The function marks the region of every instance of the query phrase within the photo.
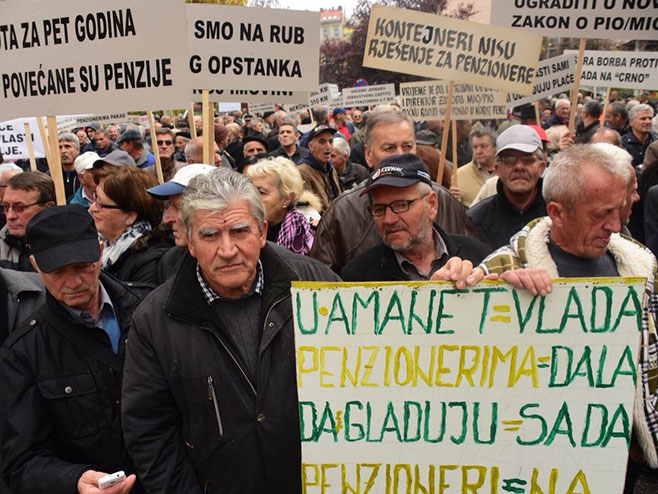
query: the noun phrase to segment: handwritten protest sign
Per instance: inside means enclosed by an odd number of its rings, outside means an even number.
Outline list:
[[[653,90],[658,88],[658,52],[630,52],[585,50],[582,71],[582,82],[601,87],[609,87]],[[565,54],[573,55],[578,53],[572,50],[565,50]]]
[[[319,57],[320,23],[318,12],[241,7],[237,6],[188,4],[186,8],[190,52],[189,65],[193,87],[205,88],[261,89],[265,87],[271,90],[308,91],[317,87],[319,82]]]
[[[511,108],[534,102],[546,97],[573,89],[575,82],[576,57],[574,52],[574,55],[564,55],[541,61],[538,66],[533,92],[532,96],[527,96],[516,94],[508,94],[508,105]]]
[[[320,85],[318,90],[314,90],[309,93],[308,103],[310,107],[313,107],[321,105],[328,105],[335,99],[339,96],[339,87],[335,84],[325,83]]]
[[[455,86],[450,118],[454,120],[498,118],[507,118],[506,94],[501,92],[469,84],[457,83]],[[425,82],[400,83],[400,103],[404,113],[417,120],[434,120],[444,118],[447,107],[449,83],[438,81],[429,81]]]
[[[553,293],[544,299],[501,283],[487,283],[461,291],[448,284],[346,284],[292,283],[301,438],[303,492],[309,494],[328,492],[374,492],[387,494],[425,492],[497,494],[503,492],[550,493],[622,493],[631,435],[640,327],[643,279],[604,279],[555,281]]]
[[[395,84],[383,84],[379,85],[345,88],[342,90],[343,101],[343,105],[347,107],[360,106],[368,106],[372,105],[389,104],[395,101]]]
[[[650,0],[607,0],[603,1],[571,0],[496,0],[495,8],[491,11],[491,25],[520,28],[550,37],[600,38],[605,39],[636,39],[655,40],[658,36],[658,18],[655,14],[655,4]]]
[[[190,94],[187,43],[186,33],[180,29],[185,13],[183,4],[176,0],[146,0],[131,3],[102,0],[89,0],[81,4],[73,2],[53,2],[49,0],[24,0],[18,9],[16,2],[3,2],[0,6],[0,115],[4,118],[39,115],[101,113],[158,108],[166,101],[169,106],[186,106]]]
[[[492,26],[441,16],[414,11],[373,5],[371,13],[363,65],[369,67],[451,81],[471,83],[504,91],[531,94],[542,41],[540,36],[513,29]]]
[[[209,89],[209,99],[213,102],[235,102],[258,103],[266,102],[275,103],[302,103],[306,104],[310,93],[306,91],[263,90],[227,89]],[[193,95],[192,100],[198,99],[202,94],[200,89],[198,90],[193,90]]]

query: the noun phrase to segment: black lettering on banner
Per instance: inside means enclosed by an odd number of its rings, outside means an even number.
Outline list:
[[[171,58],[163,58],[165,59],[131,61],[103,64],[104,90],[112,90],[135,89],[172,86],[173,82],[171,78]]]
[[[77,15],[74,22],[74,26],[76,38],[78,42],[110,39],[123,37],[136,36],[136,31],[133,17],[130,7],[125,9],[103,12],[89,13],[85,15]]]
[[[61,17],[63,18],[49,19],[43,19],[43,27],[45,42],[46,45],[50,45],[49,40],[53,44],[57,45],[69,42],[68,31],[68,25],[71,20],[67,17]]]
[[[76,94],[76,88],[73,67],[56,68],[43,70],[40,65],[39,70],[22,72],[0,74],[2,94],[5,99],[10,97],[17,98],[25,97],[48,96],[64,94]]]
[[[576,19],[576,27],[580,29],[584,29],[587,27],[588,21],[586,17],[580,16]]]
[[[205,20],[200,19],[195,21],[194,26],[195,28],[194,33],[194,37],[198,39],[230,40],[233,36],[234,30],[233,25],[229,22]]]
[[[231,73],[235,75],[274,77],[302,78],[301,66],[298,60],[280,59],[266,59],[250,57],[245,57],[217,56],[213,55],[208,59],[207,68],[210,73],[214,75]]]

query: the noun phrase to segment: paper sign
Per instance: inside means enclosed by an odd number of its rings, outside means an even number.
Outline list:
[[[497,27],[421,12],[373,5],[371,13],[363,65],[369,67],[445,80],[471,83],[507,92],[517,92],[523,94],[531,94],[543,37],[508,28]]]
[[[311,494],[327,492],[422,493],[622,493],[631,437],[638,352],[644,279],[555,280],[553,293],[544,298],[496,282],[457,291],[453,284],[408,283],[330,284],[293,282],[292,299],[294,314],[297,378],[302,449],[302,493]]]
[[[525,96],[517,94],[508,94],[508,106],[512,108],[525,104],[534,102],[546,97],[573,89],[575,82],[576,56],[572,55],[564,55],[541,61],[538,66],[532,96]]]
[[[584,55],[581,83],[586,86],[589,82],[592,86],[652,90],[658,89],[658,52],[630,52],[585,50]],[[565,54],[578,54],[573,50],[565,50]]]
[[[323,83],[325,84],[320,85],[318,90],[314,90],[309,93],[308,103],[310,107],[330,104],[333,100],[337,98],[339,94],[338,86],[335,84]]]
[[[271,103],[250,103],[248,104],[249,112],[252,114],[259,113],[263,113],[269,111],[274,111],[275,109],[274,105]]]
[[[656,4],[650,0],[535,0],[496,0],[495,5],[491,12],[491,25],[519,28],[550,37],[594,38],[605,39],[632,39],[655,40],[658,36],[658,16],[656,16]]]
[[[218,107],[218,111],[224,113],[232,112],[241,110],[241,104],[238,102],[219,102]]]
[[[128,121],[128,116],[126,112],[122,113],[117,113],[97,115],[90,115],[76,116],[75,118],[79,126],[86,126],[94,122],[99,123],[119,123],[123,122]]]
[[[265,87],[271,90],[310,91],[319,85],[319,63],[320,21],[318,12],[242,7],[238,6],[186,4],[189,45],[190,49],[189,66],[193,86],[206,89],[217,88],[252,89],[259,90]]]
[[[284,108],[287,113],[297,113],[305,111],[310,111],[309,105],[306,103],[303,103],[299,104],[288,104],[284,105]]]
[[[182,24],[185,14],[184,5],[177,0],[145,0],[129,3],[116,0],[88,0],[81,4],[74,2],[54,2],[50,0],[23,0],[17,9],[17,2],[3,2],[0,6],[0,118],[41,115],[97,113],[153,109],[166,105],[170,107],[187,107],[190,93],[187,40]]]
[[[307,103],[310,92],[302,91],[264,90],[226,89],[209,89],[209,98],[211,102],[234,102],[259,103],[263,102],[278,103]],[[202,89],[193,90],[192,101],[200,100],[202,95]]]
[[[358,87],[344,88],[342,92],[343,100],[343,105],[347,107],[376,105],[385,104],[389,104],[395,101],[395,84],[383,84],[381,85],[364,86]]]
[[[506,94],[501,92],[470,84],[456,83],[451,110],[451,120],[506,118],[507,114]],[[421,82],[400,83],[400,104],[404,113],[416,120],[435,120],[444,119],[447,106],[449,83],[442,81],[425,81]]]

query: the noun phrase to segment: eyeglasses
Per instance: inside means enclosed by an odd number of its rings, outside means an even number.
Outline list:
[[[498,157],[500,162],[507,166],[514,166],[519,159],[524,166],[531,166],[537,162],[537,157],[533,155],[526,155],[520,156],[513,155],[509,156]]]
[[[393,213],[398,214],[406,212],[410,209],[411,204],[427,196],[430,193],[427,193],[414,199],[408,200],[400,200],[394,201],[388,204],[374,204],[368,207],[370,214],[374,217],[380,217],[385,215],[387,208],[390,208]]]
[[[156,140],[157,145],[160,146],[169,146],[173,145],[173,141],[169,140]]]
[[[100,201],[96,193],[93,193],[92,197],[94,202],[100,210],[105,209],[121,209],[121,207],[115,204],[114,205],[110,204],[105,204]]]
[[[4,213],[8,213],[11,208],[17,213],[22,213],[27,208],[35,205],[39,205],[44,203],[44,201],[39,201],[41,202],[37,202],[30,204],[16,203],[10,204],[12,203],[2,203],[1,206]]]

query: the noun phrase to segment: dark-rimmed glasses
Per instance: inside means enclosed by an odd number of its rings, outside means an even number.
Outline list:
[[[121,209],[121,207],[115,204],[114,205],[110,204],[105,204],[99,200],[97,194],[93,193],[92,197],[94,202],[100,210],[105,209]]]
[[[367,208],[373,217],[380,217],[385,215],[387,208],[390,208],[393,213],[398,214],[406,212],[410,209],[411,204],[427,196],[430,193],[427,193],[416,198],[409,200],[397,200],[387,204],[373,204]]]
[[[35,205],[39,205],[44,204],[45,200],[29,204],[17,203],[2,203],[1,206],[4,213],[8,213],[11,208],[17,213],[22,213],[27,208]]]

